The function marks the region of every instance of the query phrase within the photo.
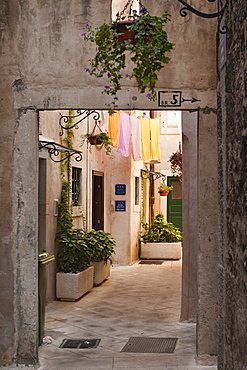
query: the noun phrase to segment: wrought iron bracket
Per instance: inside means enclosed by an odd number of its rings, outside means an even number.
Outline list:
[[[63,134],[63,130],[68,130],[78,126],[78,124],[84,120],[91,115],[93,115],[93,118],[96,123],[99,120],[100,116],[99,112],[98,112],[94,110],[76,110],[77,114],[73,116],[69,115],[63,115],[60,113],[59,123],[60,127],[60,136],[64,135]],[[73,123],[71,125],[69,122],[70,119],[73,119]]]
[[[218,28],[218,32],[222,34],[225,34],[227,30],[225,25],[222,26],[221,24],[224,14],[225,11],[228,5],[228,0],[218,0],[218,12],[214,13],[207,13],[201,12],[194,8],[185,1],[183,0],[178,0],[178,1],[185,6],[180,10],[180,15],[184,17],[187,16],[187,11],[189,11],[195,14],[200,17],[207,18],[219,18]],[[217,0],[207,0],[210,2],[214,2]]]
[[[165,181],[166,177],[167,176],[159,172],[153,171],[141,170],[141,177],[145,179],[150,179],[150,178],[154,180],[156,180],[160,178],[162,178],[162,181]]]
[[[67,160],[67,159],[72,156],[76,156],[73,158],[78,162],[82,160],[82,155],[80,151],[78,151],[66,147],[51,141],[44,141],[40,140],[39,143],[39,150],[46,148],[48,151],[50,158],[53,162],[61,162]],[[61,152],[66,153],[66,156],[65,154],[61,160],[57,158]]]

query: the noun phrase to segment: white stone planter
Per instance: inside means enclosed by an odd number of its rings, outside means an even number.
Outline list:
[[[97,262],[93,262],[92,264],[94,267],[94,279],[93,284],[94,286],[98,285],[108,278],[110,275],[110,268],[111,264],[109,260],[106,261],[108,262],[103,261]]]
[[[182,249],[181,242],[176,242],[178,243],[141,243],[141,251],[140,258],[145,259],[181,259],[182,255]]]
[[[58,272],[56,275],[56,298],[66,301],[74,301],[81,297],[90,290],[93,286],[93,280],[94,268],[95,267],[91,266],[84,271],[77,273],[68,273]]]

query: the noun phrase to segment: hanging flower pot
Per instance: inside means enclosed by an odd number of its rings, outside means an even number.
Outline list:
[[[156,101],[157,95],[155,88],[158,78],[157,73],[168,63],[170,59],[166,54],[173,49],[174,44],[168,40],[168,36],[164,28],[170,17],[166,10],[161,16],[151,16],[144,7],[139,14],[134,10],[127,20],[124,19],[122,12],[117,15],[117,20],[109,24],[105,23],[94,29],[88,24],[84,26],[85,31],[81,34],[85,40],[89,41],[95,44],[96,50],[94,57],[90,59],[90,63],[86,71],[95,78],[107,77],[107,82],[102,91],[113,98],[110,107],[113,110],[118,107],[118,98],[117,94],[121,89],[123,78],[133,78],[140,93],[148,92],[145,96],[152,101]],[[131,66],[127,65],[126,56],[132,60]],[[126,74],[126,67],[129,69]]]
[[[83,140],[82,139],[82,143],[86,141],[87,141],[91,144],[89,145],[94,145],[97,147],[95,148],[101,150],[99,149],[105,148],[107,156],[108,155],[111,153],[111,139],[107,133],[105,132],[101,132],[98,134],[94,134],[95,129],[97,125],[97,122],[92,132],[90,133],[85,134],[81,136]]]
[[[158,191],[161,197],[162,196],[167,196],[168,194],[173,188],[172,186],[168,186],[164,183],[161,183],[158,189]]]
[[[91,145],[101,145],[102,143],[102,141],[99,136],[95,135],[91,136],[88,136],[87,139]]]
[[[136,33],[137,32],[129,31],[128,26],[132,24],[132,21],[130,20],[122,20],[124,21],[119,21],[116,26],[116,31],[118,34],[118,38],[119,42],[125,46],[125,41],[130,40],[130,44],[135,45],[136,45],[137,41],[136,37],[135,39]]]
[[[160,196],[167,196],[169,193],[170,192],[159,192]]]

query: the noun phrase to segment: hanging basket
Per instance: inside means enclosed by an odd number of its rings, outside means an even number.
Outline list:
[[[91,137],[90,135],[87,139],[91,145],[101,145],[102,143],[101,139],[96,135],[92,135]]]
[[[116,27],[116,31],[118,34],[118,38],[119,42],[125,46],[125,41],[130,40],[130,44],[135,45],[136,45],[137,41],[136,37],[135,39],[136,32],[129,31],[127,27],[128,25],[132,24],[132,21],[130,20],[123,20],[125,21],[120,21],[118,22]]]
[[[160,196],[167,196],[169,192],[159,192]]]

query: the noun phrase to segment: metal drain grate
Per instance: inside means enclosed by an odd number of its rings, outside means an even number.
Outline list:
[[[159,265],[163,263],[165,261],[163,260],[142,260],[138,263],[141,264],[154,264]]]
[[[99,344],[100,343],[100,339],[64,339],[59,348],[64,348],[79,349],[92,348],[96,348]]]
[[[122,352],[143,353],[173,353],[175,349],[178,338],[162,338],[140,337],[131,337],[125,345],[121,351]]]

